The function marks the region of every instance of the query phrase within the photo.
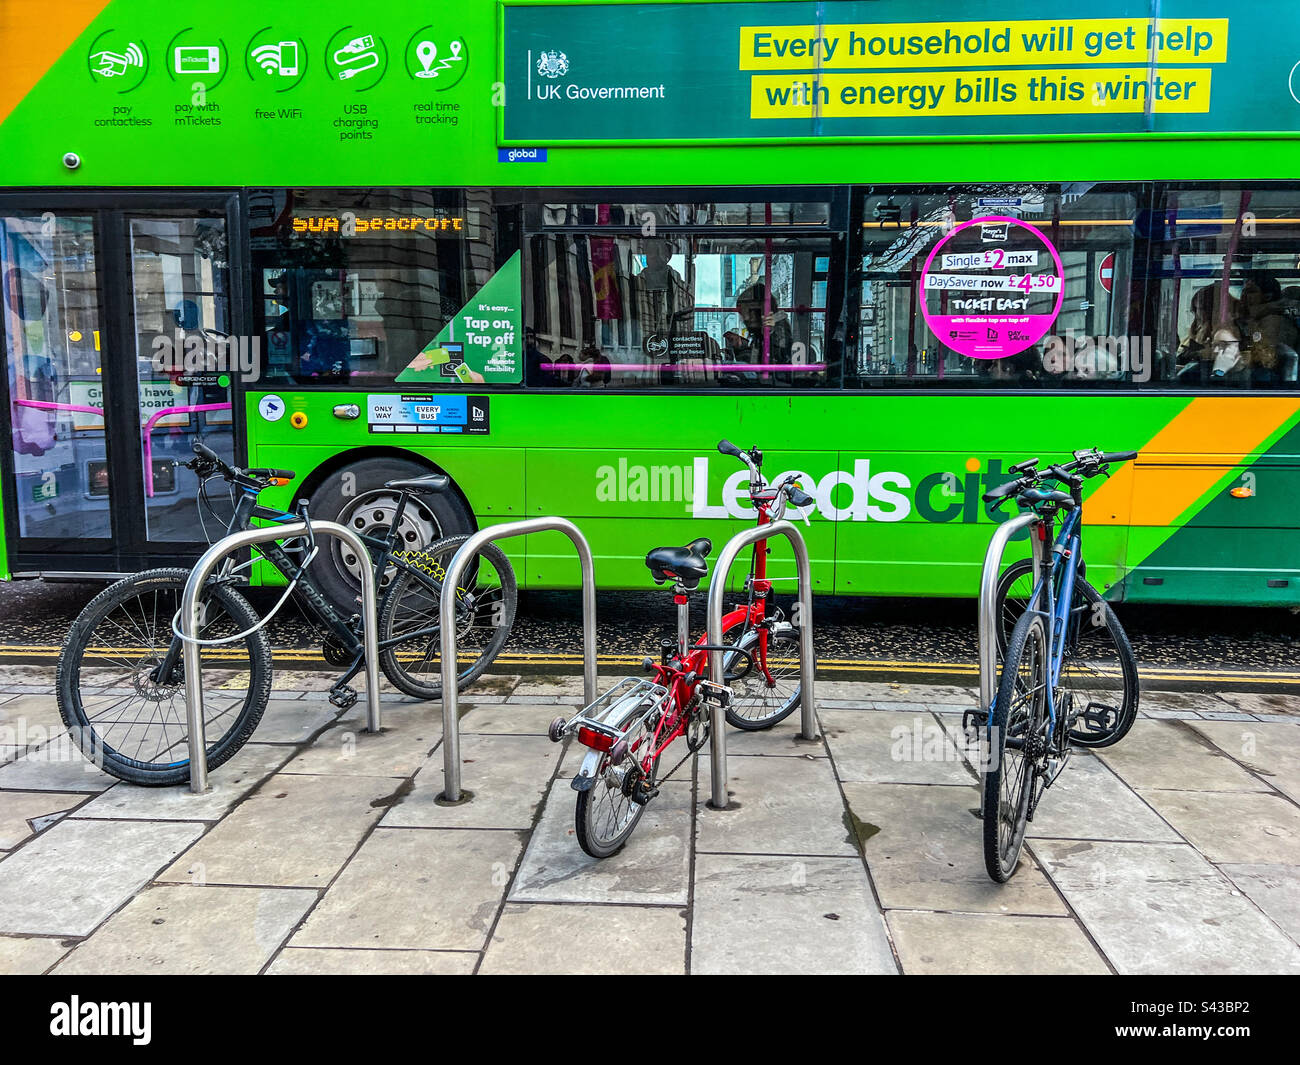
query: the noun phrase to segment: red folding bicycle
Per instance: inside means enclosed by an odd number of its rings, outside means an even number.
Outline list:
[[[704,636],[691,645],[689,633],[689,594],[707,574],[711,540],[702,537],[682,547],[656,547],[644,560],[656,584],[672,583],[678,619],[676,640],[664,639],[658,660],[648,656],[643,663],[651,678],[625,677],[573,719],[556,718],[548,735],[556,743],[572,735],[588,750],[572,786],[577,792],[575,827],[580,846],[596,859],[611,856],[623,847],[660,785],[705,745],[709,736],[709,701],[721,700],[728,724],[744,730],[768,729],[788,717],[800,703],[800,631],[771,600],[772,583],[767,574],[767,540],[754,543],[750,572],[745,585],[747,600],[723,617],[722,645],[708,645]],[[745,452],[724,439],[717,450],[740,459],[750,470],[748,491],[760,527],[782,518],[788,505],[802,509],[815,501],[799,487],[794,473],[768,485],[761,472],[762,454],[756,446]],[[660,760],[678,738],[685,738],[687,753],[666,773],[660,774]],[[707,680],[709,650],[723,651],[724,685],[714,685]]]

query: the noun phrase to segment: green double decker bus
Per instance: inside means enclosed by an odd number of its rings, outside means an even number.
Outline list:
[[[1286,33],[1294,5],[1264,0],[1245,12],[1216,0],[1099,0],[1084,17],[1066,5],[885,0],[856,2],[468,3],[449,11],[399,0],[367,13],[339,0],[281,13],[249,0],[160,10],[142,0],[72,0],[57,7],[14,0],[0,32],[0,271],[2,275],[4,576],[103,577],[193,557],[220,521],[196,506],[197,483],[182,465],[198,439],[235,462],[297,471],[273,502],[365,529],[385,523],[395,477],[443,471],[454,487],[407,517],[408,544],[527,516],[564,515],[589,537],[601,587],[645,587],[647,549],[749,526],[741,468],[714,450],[721,437],[766,450],[769,475],[795,469],[815,501],[805,530],[819,594],[973,597],[992,521],[979,497],[1019,460],[1090,447],[1141,452],[1088,497],[1090,579],[1116,601],[1300,606],[1300,50]],[[578,564],[559,535],[514,540],[510,553],[526,589],[574,587]],[[340,548],[316,564],[336,599],[354,598],[359,562]]]

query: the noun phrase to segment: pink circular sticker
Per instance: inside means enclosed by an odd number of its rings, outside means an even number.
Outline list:
[[[1039,341],[1054,324],[1063,303],[1063,269],[1057,250],[1043,233],[1034,226],[1007,216],[984,216],[956,225],[929,253],[922,272],[920,295],[924,320],[942,344],[968,357],[992,360],[1017,354]]]

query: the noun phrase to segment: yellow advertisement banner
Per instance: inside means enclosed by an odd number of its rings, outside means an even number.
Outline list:
[[[1107,18],[1062,20],[972,21],[966,22],[767,26],[740,27],[739,65],[741,70],[787,70],[909,68],[1146,63],[1153,58],[1159,63],[1223,63],[1227,54],[1228,18],[1162,19],[1155,26],[1150,19]]]
[[[1152,110],[1157,113],[1207,113],[1210,108],[1212,71],[1207,67],[1156,71],[1148,85],[1148,67],[1097,69],[1008,70],[992,74],[984,70],[902,73],[823,73],[812,75],[756,75],[751,78],[750,117],[754,119],[787,119],[817,115],[826,118],[874,118],[944,116],[1033,115],[1143,113],[1150,93]]]

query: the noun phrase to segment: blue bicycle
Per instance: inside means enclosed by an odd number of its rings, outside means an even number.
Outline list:
[[[1072,461],[1039,471],[1037,458],[1010,468],[1018,477],[986,493],[983,499],[997,510],[1011,499],[1036,517],[1029,530],[1039,549],[1034,560],[1015,563],[1003,573],[998,586],[998,642],[1003,664],[991,712],[985,722],[987,742],[982,761],[984,849],[987,872],[996,882],[1007,882],[1018,864],[1026,829],[1044,792],[1062,772],[1074,745],[1098,747],[1114,744],[1128,732],[1137,716],[1138,682],[1136,662],[1128,639],[1108,602],[1086,581],[1082,545],[1082,487],[1086,478],[1108,474],[1111,464],[1136,459],[1137,452],[1111,453],[1076,451]]]

